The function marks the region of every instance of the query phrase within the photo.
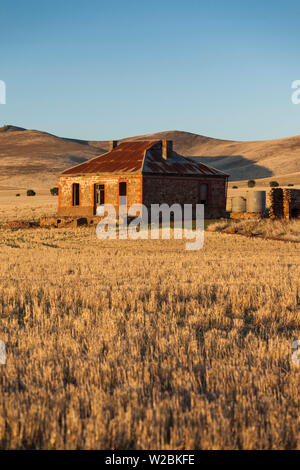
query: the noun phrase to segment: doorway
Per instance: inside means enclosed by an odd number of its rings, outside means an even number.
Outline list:
[[[105,188],[104,184],[95,184],[94,187],[94,214],[97,214],[97,209],[99,206],[103,206],[105,203]]]

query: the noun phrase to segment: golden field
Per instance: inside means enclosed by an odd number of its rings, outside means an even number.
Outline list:
[[[50,195],[49,190],[38,190],[36,196],[26,196],[26,190],[0,190],[0,225],[6,222],[16,220],[23,220],[38,221],[43,216],[52,216],[56,215],[57,211],[58,197]],[[20,193],[20,197],[16,197],[16,193]]]
[[[1,261],[0,317],[1,321],[0,339],[7,344],[7,362],[0,367],[0,449],[300,449],[300,367],[292,363],[291,341],[300,338],[300,268],[299,245],[292,242],[272,241],[206,232],[204,249],[197,251],[186,251],[182,240],[99,241],[93,228],[65,229],[36,229],[12,231],[0,229]],[[2,222],[6,216],[12,219],[11,208],[0,205]],[[26,218],[26,208],[20,206],[21,218]]]

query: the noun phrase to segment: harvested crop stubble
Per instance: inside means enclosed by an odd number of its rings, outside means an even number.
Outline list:
[[[300,271],[299,248],[297,244],[206,233],[204,248],[197,252],[186,252],[184,241],[138,241],[98,240],[92,228],[47,230],[38,228],[12,232],[0,230],[1,253],[0,338],[7,344],[7,363],[0,368],[0,448],[79,449],[269,449],[300,448],[299,386],[300,368],[291,362],[291,342],[300,337]]]
[[[300,242],[300,220],[298,219],[287,221],[283,219],[279,220],[274,220],[263,219],[259,220],[242,220],[235,222],[228,220],[223,220],[219,222],[213,223],[208,226],[207,230],[211,232],[219,232],[257,236],[264,238],[272,238],[294,242]]]

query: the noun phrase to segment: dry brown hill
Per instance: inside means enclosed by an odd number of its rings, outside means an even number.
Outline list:
[[[137,139],[148,138],[166,138],[174,141],[174,149],[179,153],[185,156],[193,157],[202,162],[224,171],[230,174],[230,180],[236,181],[241,180],[256,179],[293,174],[293,180],[298,173],[300,184],[300,135],[281,139],[261,141],[232,141],[216,139],[181,131],[170,131],[136,137]]]
[[[19,127],[11,126],[5,126],[0,129],[0,172],[1,176],[0,187],[25,189],[29,187],[38,188],[48,186],[55,185],[57,181],[57,174],[64,169],[77,164],[93,157],[105,151],[95,143],[95,145],[83,140],[79,140],[62,138],[43,132],[32,130],[27,130]]]
[[[300,183],[300,136],[264,141],[242,142],[215,139],[187,132],[177,131],[167,131],[158,133],[132,137],[124,140],[130,140],[166,138],[173,140],[175,151],[185,156],[193,157],[202,162],[229,173],[232,180],[264,179],[278,177],[288,181],[291,174],[292,183]],[[0,127],[0,167],[1,179],[0,188],[38,188],[54,186],[57,180],[56,175],[64,169],[103,153],[108,150],[108,141],[91,141],[63,138],[44,132],[12,126]]]

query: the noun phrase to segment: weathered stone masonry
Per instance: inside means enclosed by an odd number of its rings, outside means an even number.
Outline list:
[[[292,189],[272,188],[269,194],[270,216],[271,219],[282,218],[288,220],[292,218],[300,218],[300,190]]]
[[[208,177],[200,178],[191,177],[143,176],[143,203],[149,210],[152,204],[161,204],[164,202],[170,206],[175,203],[182,205],[187,204],[195,205],[200,203],[200,184],[207,184],[208,190],[208,197],[205,206],[205,218],[216,218],[225,216],[226,198],[226,180],[218,178]]]
[[[105,188],[105,204],[112,204],[118,210],[119,190],[119,182],[127,182],[127,206],[141,202],[142,194],[142,179],[141,175],[133,176],[118,175],[114,176],[98,175],[92,176],[86,175],[84,176],[59,177],[59,193],[58,216],[93,216],[96,212],[94,197],[94,184],[104,184]],[[72,206],[72,185],[77,182],[80,188],[79,199],[79,206]]]

